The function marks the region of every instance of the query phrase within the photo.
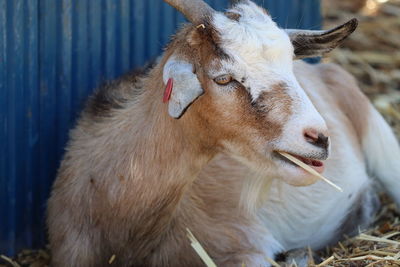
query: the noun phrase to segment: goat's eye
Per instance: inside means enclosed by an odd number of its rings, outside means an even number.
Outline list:
[[[232,80],[233,82],[233,77],[231,75],[227,74],[228,75],[222,75],[215,78],[214,80],[217,84],[222,85],[226,85],[230,83]]]

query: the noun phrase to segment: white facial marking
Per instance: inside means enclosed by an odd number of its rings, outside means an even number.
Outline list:
[[[309,98],[295,79],[295,84],[290,86],[294,90],[289,90],[289,93],[292,99],[292,108],[293,112],[289,120],[284,125],[282,134],[283,138],[276,145],[282,149],[291,152],[299,152],[303,155],[307,155],[310,157],[318,157],[319,152],[315,151],[314,147],[307,145],[306,147],[304,142],[298,142],[303,139],[303,130],[311,128],[320,133],[327,134],[327,126],[324,119],[316,109]]]
[[[239,22],[232,20],[221,14],[215,14],[213,23],[221,35],[222,42],[221,47],[225,51],[233,58],[234,66],[232,66],[232,62],[225,62],[226,67],[230,69],[234,68],[235,74],[249,78],[245,84],[252,96],[254,101],[264,91],[268,90],[272,85],[292,79],[292,69],[293,47],[288,36],[284,30],[278,28],[275,22],[260,8],[253,3],[250,2],[237,5],[233,11],[242,15]]]

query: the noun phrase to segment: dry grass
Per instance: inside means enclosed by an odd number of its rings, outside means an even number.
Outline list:
[[[376,219],[375,226],[368,230],[361,233],[357,236],[352,238],[347,238],[336,245],[320,252],[320,255],[324,258],[335,257],[329,263],[321,266],[330,266],[334,267],[339,266],[350,266],[354,267],[369,266],[381,267],[386,266],[400,266],[400,215],[396,210],[394,204],[385,195],[380,198],[384,205]]]
[[[0,260],[0,267],[43,267],[50,266],[50,254],[48,248],[44,249],[36,250],[28,250],[30,249],[23,250],[13,259],[8,258],[7,260],[3,259],[3,261]]]

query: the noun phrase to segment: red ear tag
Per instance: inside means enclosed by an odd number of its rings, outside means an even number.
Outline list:
[[[169,101],[172,91],[173,85],[173,79],[171,78],[169,78],[164,92],[163,99],[163,103],[165,103]]]

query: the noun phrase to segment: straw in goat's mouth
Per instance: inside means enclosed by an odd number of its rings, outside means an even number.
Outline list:
[[[210,257],[205,250],[198,241],[190,230],[188,228],[186,229],[188,238],[191,242],[191,245],[192,247],[203,261],[207,267],[217,267],[217,266]]]
[[[305,163],[290,154],[285,152],[277,151],[280,154],[297,165],[302,168],[306,171],[310,173],[319,178],[333,187],[337,190],[341,192],[343,192],[343,191],[340,187],[336,185],[326,178]],[[310,164],[314,164],[314,163],[311,159],[310,162]],[[315,163],[316,164],[317,164],[317,160]]]

